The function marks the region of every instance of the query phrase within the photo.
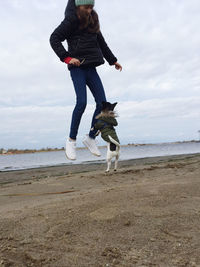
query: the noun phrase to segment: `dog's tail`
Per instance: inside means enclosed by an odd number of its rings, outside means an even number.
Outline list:
[[[110,142],[114,143],[117,147],[120,147],[120,144],[109,135],[108,135]]]

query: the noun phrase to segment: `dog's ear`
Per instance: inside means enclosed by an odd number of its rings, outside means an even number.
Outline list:
[[[117,102],[114,103],[110,105],[112,105],[112,112],[117,104]]]

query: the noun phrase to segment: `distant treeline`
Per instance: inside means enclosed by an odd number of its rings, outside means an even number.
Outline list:
[[[3,148],[0,149],[0,154],[16,154],[31,153],[42,152],[55,151],[59,151],[64,150],[64,147],[60,148],[50,148],[46,147],[48,148],[34,149],[9,149],[7,150]]]
[[[7,150],[3,148],[0,149],[0,154],[15,154],[32,153],[41,152],[56,151],[60,151],[64,150],[64,147],[60,148],[50,148],[46,147],[48,148],[34,149],[26,149],[22,150],[20,149],[9,149]],[[172,144],[189,143],[194,143],[192,142],[199,143],[200,141],[200,140],[192,140],[188,141],[182,141],[170,142],[166,142],[166,144]],[[158,145],[158,143],[148,143],[144,144],[136,143],[129,143],[126,145],[122,145],[125,146],[139,146],[154,145]],[[83,149],[81,148],[80,148],[78,149]],[[163,142],[162,144],[164,144]]]

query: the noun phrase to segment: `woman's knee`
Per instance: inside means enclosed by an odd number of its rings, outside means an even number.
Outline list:
[[[96,110],[101,111],[102,107],[102,103],[96,103]]]
[[[83,113],[85,110],[87,104],[85,103],[87,102],[77,102],[76,105],[76,110],[81,113]]]

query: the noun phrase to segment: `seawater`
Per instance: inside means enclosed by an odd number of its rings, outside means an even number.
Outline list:
[[[0,155],[0,171],[8,171],[34,168],[50,166],[77,164],[83,163],[84,164],[89,162],[93,163],[98,162],[105,162],[106,156],[107,147],[100,147],[100,149],[102,156],[98,157],[93,156],[87,149],[83,148],[77,150],[77,160],[72,162],[66,159],[64,151],[47,152],[33,153],[24,154],[8,155]],[[200,153],[200,142],[192,142],[188,143],[179,143],[175,144],[173,143],[157,144],[153,145],[131,146],[122,146],[120,152],[120,160],[125,160],[142,158],[160,156],[178,155],[183,154],[187,154]]]

